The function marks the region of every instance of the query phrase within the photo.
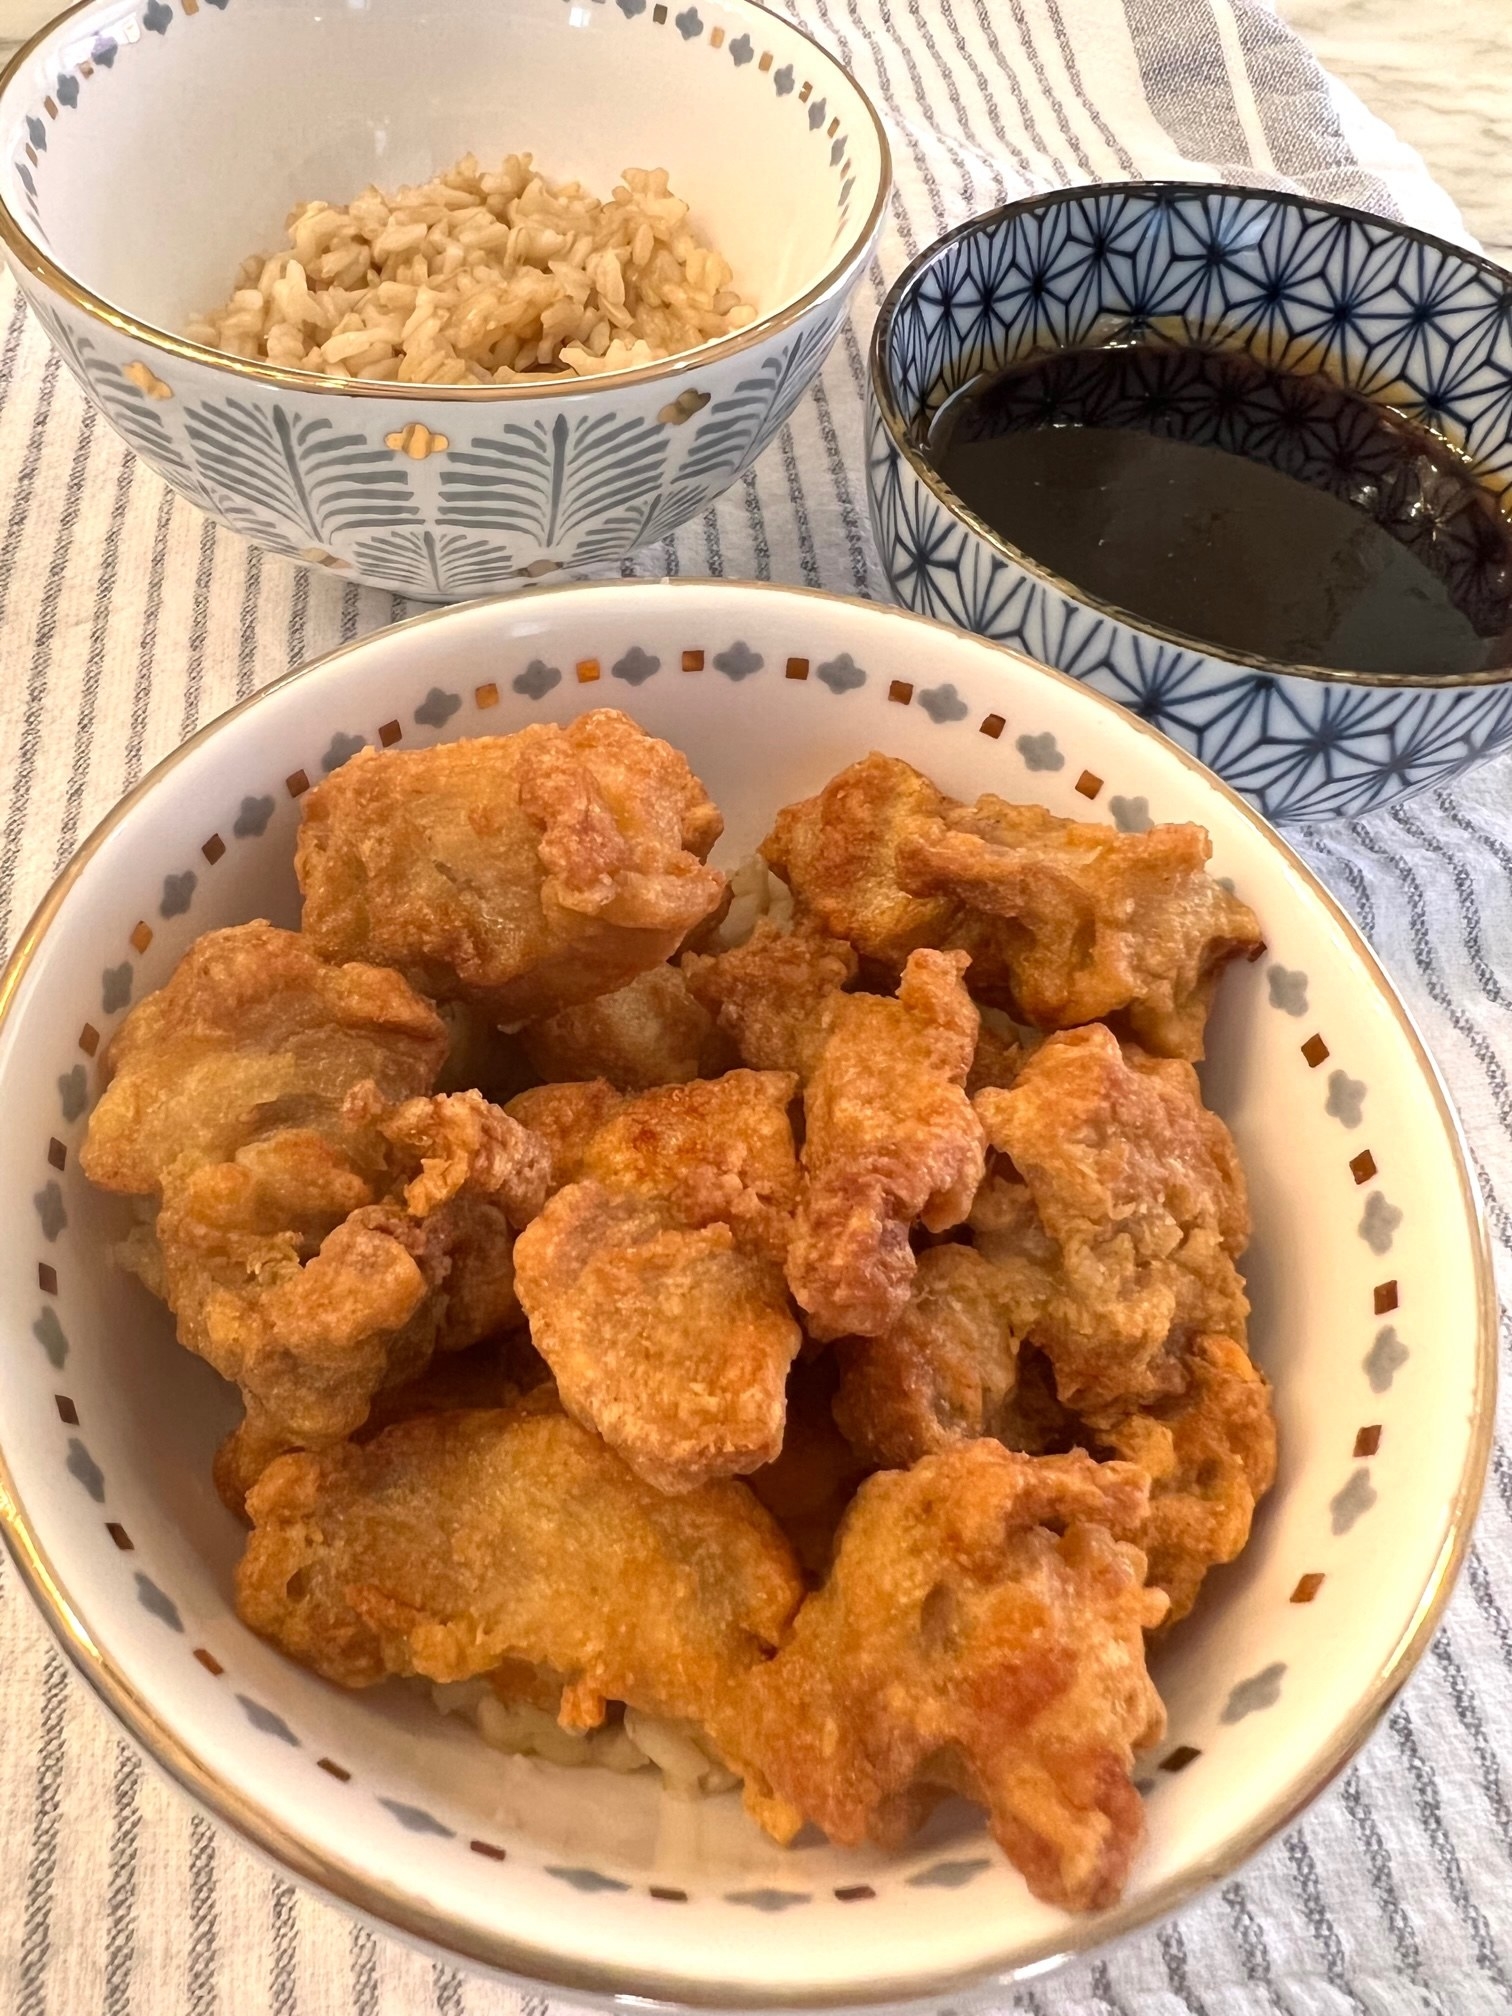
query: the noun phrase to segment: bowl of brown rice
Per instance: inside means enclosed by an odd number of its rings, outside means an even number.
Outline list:
[[[285,556],[423,600],[466,598],[570,568],[611,564],[694,516],[750,466],[817,374],[875,246],[890,185],[888,147],[874,107],[833,57],[753,0],[510,0],[380,0],[333,10],[296,0],[83,1],[23,47],[0,79],[0,240],[29,302],[92,403],[178,491],[240,533]]]

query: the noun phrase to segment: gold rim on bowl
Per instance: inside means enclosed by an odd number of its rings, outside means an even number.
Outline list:
[[[757,0],[723,0],[728,4],[771,18],[803,41],[855,92],[870,121],[878,149],[878,176],[873,200],[864,219],[850,235],[845,249],[798,299],[740,329],[697,348],[621,371],[503,384],[423,385],[397,380],[366,380],[292,369],[214,349],[138,319],[93,292],[50,257],[11,208],[0,181],[0,239],[11,258],[50,293],[118,335],[178,359],[295,393],[407,400],[485,403],[583,398],[602,386],[629,386],[682,378],[721,362],[794,325],[812,309],[845,292],[870,256],[892,186],[892,159],[886,131],[871,98],[846,67],[808,32]],[[0,72],[0,104],[34,53],[67,21],[98,4],[98,0],[73,0],[16,50]]]
[[[1368,224],[1477,270],[1512,300],[1512,275],[1481,255],[1428,232],[1345,205],[1288,191],[1233,184],[1152,179],[1079,185],[1032,194],[976,215],[937,238],[913,259],[888,290],[874,325],[869,352],[870,392],[893,447],[938,504],[994,554],[1036,582],[1113,623],[1219,665],[1234,665],[1273,676],[1367,687],[1429,691],[1486,687],[1512,682],[1512,665],[1457,673],[1431,674],[1376,673],[1291,663],[1212,644],[1099,598],[1022,550],[973,510],[948,484],[918,448],[912,423],[897,401],[888,353],[893,326],[904,304],[936,262],[961,240],[993,229],[1019,215],[1108,196],[1145,194],[1249,200],[1284,209],[1311,211]]]
[[[1426,1650],[1463,1558],[1489,1464],[1495,1412],[1498,1308],[1487,1223],[1458,1118],[1417,1026],[1358,929],[1300,857],[1242,796],[1145,722],[1081,682],[983,638],[970,641],[1077,692],[1198,776],[1273,847],[1324,910],[1391,1011],[1427,1083],[1455,1160],[1461,1202],[1476,1250],[1477,1334],[1471,1433],[1437,1559],[1404,1629],[1356,1707],[1324,1748],[1219,1850],[1122,1906],[1030,1942],[992,1962],[929,1980],[859,1981],[853,1990],[765,1991],[748,1983],[647,1974],[630,1981],[614,1966],[585,1964],[460,1921],[368,1875],[357,1865],[312,1849],[184,1742],[97,1643],[28,1517],[0,1441],[0,1531],[27,1587],[73,1665],[156,1763],[213,1816],[289,1871],[374,1922],[451,1957],[492,1969],[518,1988],[561,1990],[630,2012],[703,2010],[932,2008],[943,1996],[1002,1989],[1118,1939],[1167,1914],[1234,1870],[1299,1815],[1353,1758]],[[19,986],[78,878],[130,814],[194,749],[289,686],[400,632],[415,631],[515,597],[497,597],[429,611],[349,643],[286,674],[224,711],[160,761],[99,823],[60,874],[28,923],[0,980],[0,1047]],[[526,591],[528,596],[661,595],[727,585],[743,595],[771,594],[841,605],[936,632],[952,628],[909,611],[816,590],[761,583],[718,584],[685,578],[548,585]]]

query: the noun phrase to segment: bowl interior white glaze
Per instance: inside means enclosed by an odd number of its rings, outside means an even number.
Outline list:
[[[1453,1116],[1407,1017],[1354,931],[1270,830],[1188,758],[1111,703],[996,647],[883,608],[792,591],[692,582],[564,588],[425,618],[347,649],[213,725],[145,782],[44,907],[0,995],[0,1185],[15,1233],[0,1252],[0,1437],[14,1502],[8,1533],[81,1666],[173,1771],[288,1864],[415,1935],[576,1991],[742,2004],[904,2000],[1042,1962],[1154,1915],[1239,1858],[1318,1790],[1369,1728],[1421,1647],[1460,1547],[1485,1466],[1494,1378],[1492,1307],[1484,1242]],[[731,1796],[689,1807],[659,1796],[652,1783],[499,1758],[402,1686],[347,1696],[290,1664],[239,1626],[228,1599],[239,1531],[210,1488],[209,1459],[235,1409],[211,1372],[176,1348],[165,1314],[115,1270],[105,1246],[120,1214],[79,1179],[76,1162],[101,1041],[201,931],[257,915],[295,919],[291,857],[303,782],[384,733],[402,748],[571,716],[613,703],[684,748],[727,815],[724,862],[745,856],[776,809],[872,747],[906,756],[960,796],[991,790],[1091,819],[1199,819],[1214,835],[1215,863],[1258,909],[1269,949],[1229,975],[1212,1025],[1207,1094],[1234,1128],[1251,1177],[1255,1354],[1276,1386],[1281,1472],[1241,1564],[1214,1575],[1197,1614],[1157,1656],[1170,1733],[1143,1765],[1151,1837],[1120,1911],[1077,1922],[1033,1902],[966,1808],[950,1807],[900,1856],[764,1842]]]
[[[188,13],[183,0],[95,0],[58,21],[13,71],[0,106],[0,165],[8,209],[60,267],[99,298],[170,334],[229,294],[244,255],[278,248],[289,207],[315,197],[341,204],[372,181],[385,188],[428,178],[471,150],[486,166],[507,152],[532,151],[542,172],[606,198],[625,167],[665,167],[703,236],[732,262],[739,288],[765,318],[800,297],[833,265],[843,237],[862,228],[883,172],[881,141],[868,105],[840,67],[795,28],[743,0],[398,0],[321,7],[308,0],[197,0]]]

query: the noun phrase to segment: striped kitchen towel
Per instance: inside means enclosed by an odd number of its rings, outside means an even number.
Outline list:
[[[889,122],[898,176],[886,237],[827,370],[762,461],[713,509],[625,571],[755,576],[883,597],[887,591],[865,522],[862,406],[866,337],[886,285],[910,256],[962,217],[1034,188],[1129,176],[1196,176],[1298,187],[1463,238],[1458,213],[1407,148],[1325,75],[1261,0],[787,0],[788,11],[851,66]],[[0,748],[8,751],[0,848],[0,941],[14,934],[80,838],[146,767],[219,710],[293,664],[405,613],[403,602],[297,569],[220,530],[176,498],[95,419],[6,284],[0,306]],[[1464,1581],[1442,1632],[1370,1747],[1324,1799],[1250,1867],[1168,1923],[1003,1999],[1031,2016],[1475,2016],[1512,2007],[1512,1470],[1503,1442]],[[339,2016],[516,2016],[518,1996],[405,1949],[290,1886],[156,1779],[69,1673],[6,1563],[0,1588],[0,2010],[50,2016]],[[1399,977],[1460,1101],[1504,1271],[1512,1236],[1512,760],[1502,760],[1455,789],[1301,842]]]

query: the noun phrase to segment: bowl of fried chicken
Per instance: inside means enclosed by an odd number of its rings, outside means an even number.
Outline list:
[[[1451,1586],[1486,1469],[1494,1391],[1494,1304],[1484,1233],[1455,1116],[1408,1015],[1356,930],[1271,828],[1191,757],[1091,690],[991,644],[892,609],[766,585],[629,581],[565,587],[424,617],[342,650],[241,703],[160,764],[79,851],[21,940],[0,990],[1,1163],[16,1230],[0,1263],[0,1509],[12,1555],[62,1644],[130,1732],[193,1796],[298,1876],[432,1949],[578,1997],[741,2008],[903,2005],[1005,1983],[1148,1922],[1255,1852],[1342,1768],[1413,1667]]]

